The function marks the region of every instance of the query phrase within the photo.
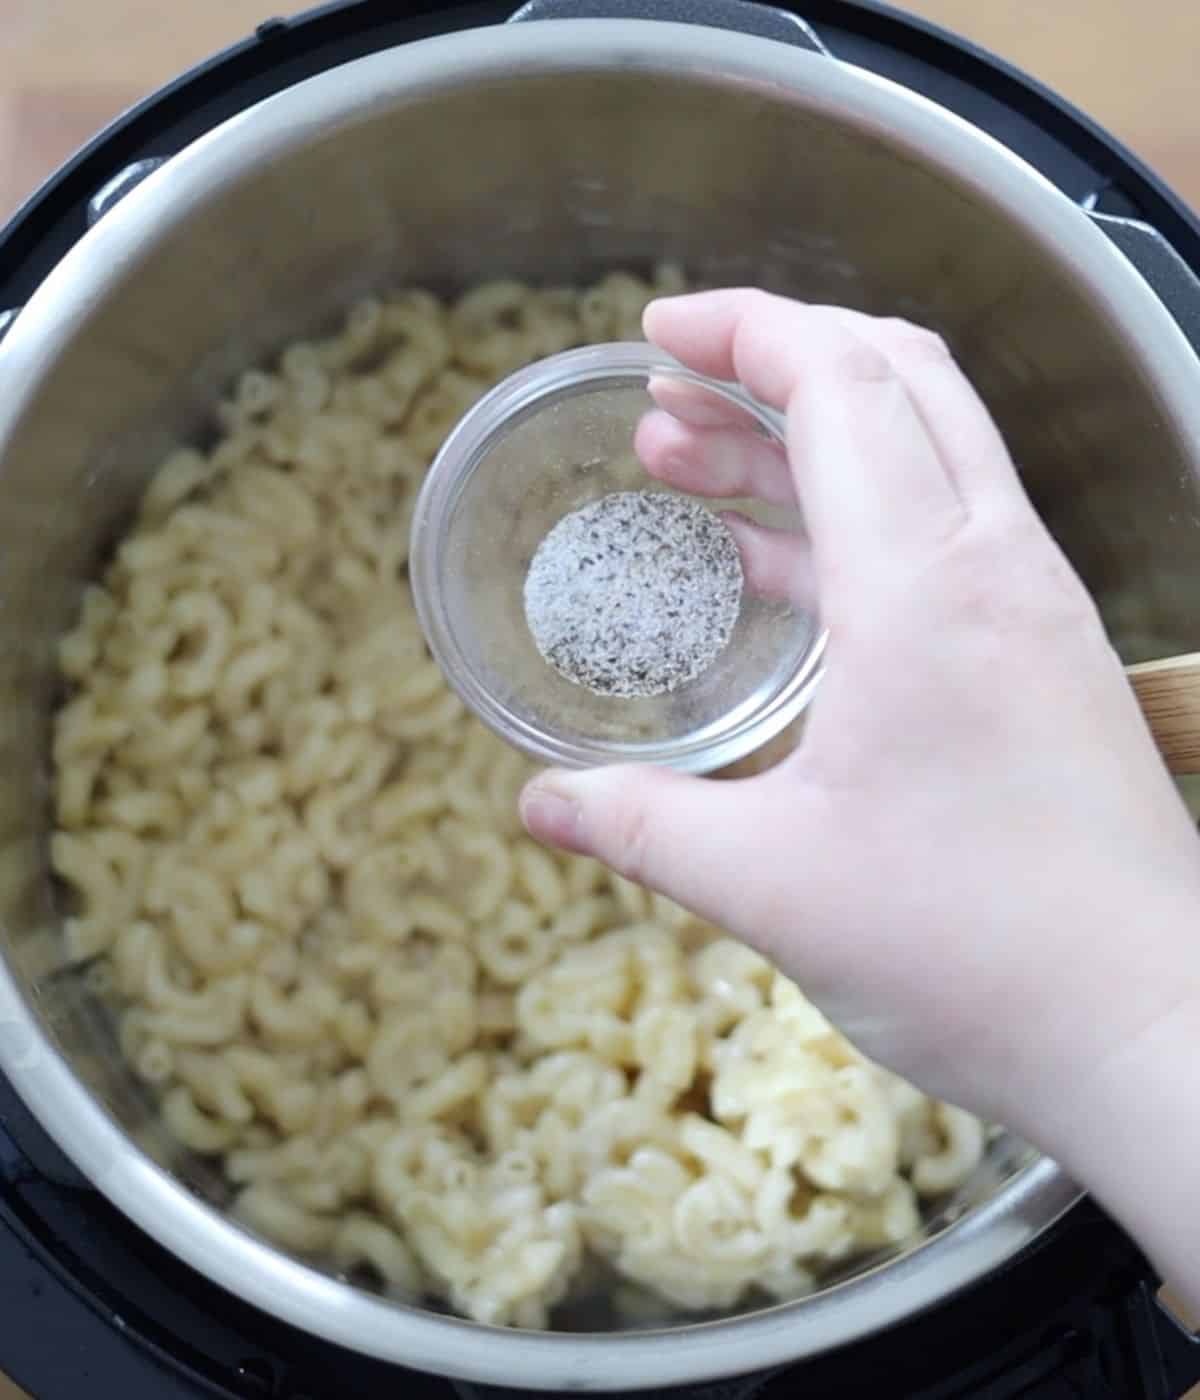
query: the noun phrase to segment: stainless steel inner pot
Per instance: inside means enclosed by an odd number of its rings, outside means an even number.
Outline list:
[[[751,1370],[865,1337],[981,1276],[1044,1230],[1077,1195],[1055,1166],[1005,1138],[919,1246],[809,1300],[688,1329],[623,1335],[535,1335],[495,1330],[386,1303],[289,1259],[221,1218],[212,1171],[169,1150],[79,978],[64,971],[45,856],[53,646],[164,449],[205,429],[211,402],[240,368],[325,325],[353,296],[384,284],[415,281],[449,289],[497,273],[551,281],[672,256],[708,280],[752,283],[925,322],[946,334],[1003,426],[1037,501],[1103,605],[1127,659],[1200,646],[1200,615],[1189,606],[1200,587],[1200,372],[1184,338],[1139,275],[1087,216],[991,139],[909,92],[816,53],[707,28],[621,20],[569,20],[461,33],[364,58],[284,91],[194,143],[128,195],[86,235],[21,312],[0,349],[0,615],[3,619],[0,832],[4,966],[0,974],[0,1064],[52,1135],[103,1192],[150,1234],[236,1294],[317,1334],[382,1357],[460,1377],[549,1388],[641,1388]]]

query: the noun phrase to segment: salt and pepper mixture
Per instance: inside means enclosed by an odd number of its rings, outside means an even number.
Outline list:
[[[562,517],[543,539],[531,562],[523,590],[526,619],[541,656],[567,679],[598,694],[622,698],[648,698],[672,693],[704,672],[728,645],[740,608],[744,577],[737,545],[726,524],[700,501],[659,491],[613,492]]]

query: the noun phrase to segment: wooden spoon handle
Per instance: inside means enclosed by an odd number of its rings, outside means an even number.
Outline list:
[[[1129,666],[1127,673],[1156,743],[1173,774],[1200,773],[1200,652]]]

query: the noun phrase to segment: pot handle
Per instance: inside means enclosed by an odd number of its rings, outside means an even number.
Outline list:
[[[1196,353],[1200,357],[1200,279],[1185,260],[1155,227],[1138,219],[1090,211],[1088,215],[1133,265],[1171,314]]]
[[[829,52],[810,25],[798,16],[782,9],[748,0],[528,0],[510,16],[509,22],[573,19],[633,19],[692,24],[728,30],[790,44],[817,54],[829,56]]]

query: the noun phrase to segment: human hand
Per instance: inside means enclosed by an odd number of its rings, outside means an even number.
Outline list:
[[[1037,1136],[1069,1095],[1080,1095],[1103,1066],[1200,990],[1200,968],[1190,946],[1200,902],[1200,849],[1086,591],[1031,508],[996,427],[940,340],[913,326],[740,290],[661,300],[646,312],[647,337],[698,372],[740,383],[787,416],[787,456],[731,426],[650,415],[639,432],[638,453],[662,480],[706,495],[801,502],[807,541],[735,522],[750,587],[816,595],[830,637],[826,671],[796,752],[766,775],[719,783],[630,766],[540,776],[523,793],[522,818],[539,840],[593,855],[747,940],[775,961],[865,1053],[935,1094]]]

